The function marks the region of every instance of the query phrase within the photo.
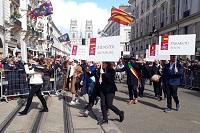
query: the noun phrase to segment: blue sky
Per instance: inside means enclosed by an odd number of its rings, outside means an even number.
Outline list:
[[[70,21],[73,20],[77,20],[78,24],[78,30],[83,32],[84,35],[84,31],[85,25],[86,20],[92,20],[93,26],[93,32],[94,37],[98,36],[97,31],[98,29],[103,30],[103,29],[106,25],[108,22],[108,20],[111,15],[111,10],[112,6],[115,6],[117,9],[121,4],[126,5],[128,5],[128,0],[51,0],[53,8],[53,15],[52,15],[54,23],[55,23],[58,28],[63,34],[69,32],[70,25]]]
[[[64,0],[67,1],[74,1],[78,3],[93,2],[97,4],[99,6],[97,7],[106,8],[109,10],[111,10],[112,6],[115,6],[117,8],[120,6],[118,5],[124,4],[125,5],[129,5],[128,2],[128,0]]]

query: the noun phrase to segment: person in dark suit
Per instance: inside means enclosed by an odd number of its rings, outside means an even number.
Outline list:
[[[108,122],[108,118],[107,109],[108,109],[112,110],[115,114],[119,115],[120,120],[118,121],[122,122],[124,119],[124,112],[119,110],[116,106],[113,105],[113,100],[115,96],[115,91],[116,93],[117,89],[114,79],[115,81],[115,71],[113,67],[111,62],[103,62],[103,69],[100,70],[101,75],[102,73],[102,79],[101,76],[99,82],[102,83],[102,87],[100,91],[101,105],[101,109],[103,117],[103,120],[102,120],[97,123],[98,125],[107,124]]]
[[[171,112],[172,108],[172,96],[176,104],[176,111],[177,111],[181,108],[177,93],[178,86],[180,85],[180,79],[183,75],[183,70],[181,64],[175,62],[175,57],[176,56],[172,55],[170,57],[170,63],[166,64],[163,70],[163,74],[161,78],[162,82],[161,84],[165,83],[164,84],[166,85],[167,101],[167,108],[163,111],[167,113],[167,112]]]
[[[138,75],[140,72],[141,68],[145,67],[141,65],[143,63],[139,63],[135,61],[137,60],[133,57],[131,57],[129,58],[129,62],[126,66],[125,64],[125,67],[119,70],[115,70],[118,71],[126,71],[127,75],[127,82],[129,93],[129,97],[130,101],[126,104],[130,105],[133,104],[137,104],[138,102],[138,95],[137,88],[139,87],[140,81],[140,77]],[[135,76],[131,70],[131,68],[133,68],[135,73],[137,74]],[[134,94],[134,98],[135,98],[133,102],[133,96]]]
[[[161,79],[157,80],[159,81],[153,81],[153,85],[155,96],[156,98],[157,96],[158,101],[161,101],[162,99],[162,92],[161,83]],[[160,63],[159,65],[159,60],[155,60],[152,67],[151,72],[151,76],[156,75],[154,74],[159,75],[161,76],[161,71],[162,69]]]

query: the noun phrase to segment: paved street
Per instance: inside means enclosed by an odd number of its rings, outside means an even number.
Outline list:
[[[69,106],[69,112],[70,117],[67,118],[72,120],[71,126],[73,129],[74,133],[104,133],[102,132],[111,133],[190,133],[199,133],[200,127],[200,90],[190,90],[179,88],[178,93],[181,103],[181,110],[177,112],[174,110],[170,113],[163,112],[163,110],[166,106],[166,100],[159,101],[154,97],[153,90],[152,86],[146,85],[145,94],[143,98],[139,98],[139,103],[135,105],[127,105],[128,97],[127,85],[124,83],[117,83],[118,91],[115,98],[114,103],[119,109],[124,110],[125,114],[125,118],[122,123],[118,121],[120,118],[111,111],[110,110],[109,123],[101,126],[97,125],[97,120],[103,119],[101,117],[100,103],[93,107],[93,112],[91,112],[88,118],[82,117],[79,113],[79,109],[83,109],[85,105],[87,99],[87,95],[81,98],[81,100],[75,105]],[[52,132],[59,133],[64,132],[63,113],[63,109],[62,102],[63,100],[61,96],[55,96],[49,97],[48,104],[49,108],[49,112],[44,114],[41,124],[40,128],[40,132]],[[34,121],[35,117],[41,105],[36,96],[32,105],[28,115],[26,116],[19,116],[18,114],[7,128],[6,132],[14,132],[16,131],[25,133],[29,131]],[[17,101],[12,101],[8,103],[4,102],[0,102],[1,119],[1,123],[17,104]],[[69,102],[71,99],[71,93],[66,93]],[[173,109],[175,106],[173,103]]]
[[[124,133],[134,133],[132,132],[139,133],[190,133],[188,132],[195,133],[199,133],[200,127],[200,91],[186,90],[188,89],[179,88],[178,93],[181,104],[181,108],[178,112],[174,110],[170,113],[167,113],[163,112],[163,109],[166,108],[166,100],[158,101],[157,100],[154,96],[153,90],[152,86],[146,85],[146,87],[145,94],[143,98],[139,98],[139,103],[135,105],[127,105],[128,97],[127,85],[125,84],[117,84],[119,90],[116,94],[116,99],[114,103],[121,109],[125,110],[125,120],[121,123],[115,120],[116,117],[112,112],[110,117],[121,131]],[[173,108],[175,108],[175,105],[173,101]]]

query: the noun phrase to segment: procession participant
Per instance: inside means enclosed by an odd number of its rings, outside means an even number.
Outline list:
[[[163,111],[167,113],[170,112],[171,112],[172,108],[172,96],[176,104],[176,111],[177,111],[181,108],[179,98],[178,100],[178,95],[177,93],[178,87],[180,84],[180,79],[182,75],[183,77],[183,71],[182,66],[178,63],[177,63],[175,58],[177,57],[175,55],[171,55],[170,57],[170,61],[169,63],[165,65],[165,66],[163,70],[162,81],[161,85],[162,84],[164,83],[166,85],[167,101],[167,108]]]
[[[29,63],[31,64],[31,68],[32,68],[30,71],[28,64],[26,64],[24,65],[25,69],[25,72],[30,75],[31,75],[29,82],[30,82],[31,88],[30,92],[27,99],[27,103],[25,109],[23,111],[19,112],[18,113],[22,115],[26,115],[28,112],[28,110],[32,102],[33,96],[36,94],[39,99],[41,102],[43,106],[43,109],[39,112],[48,112],[48,108],[45,100],[41,93],[42,84],[43,84],[42,76],[42,72],[37,71],[36,73],[35,69],[36,69],[34,66],[39,64],[39,59],[33,59],[35,60],[30,60]]]
[[[104,119],[100,121],[96,124],[100,125],[104,124],[108,124],[108,118],[107,109],[108,109],[112,110],[115,114],[119,115],[119,122],[122,122],[124,119],[124,112],[119,110],[116,106],[113,105],[113,101],[115,96],[115,91],[116,93],[117,89],[114,79],[115,81],[115,71],[113,67],[111,62],[103,62],[103,69],[100,70],[100,72],[102,75],[102,80],[100,77],[100,82],[102,83],[102,87],[100,91],[101,105],[101,109],[103,118]]]
[[[162,99],[162,93],[161,82],[161,78],[157,79],[159,80],[151,80],[153,81],[153,85],[155,96],[156,98],[157,96],[158,101],[161,101]],[[159,70],[163,70],[162,69],[159,63],[159,60],[155,60],[153,64],[151,72],[151,76],[153,76],[158,75],[156,76],[161,77],[161,71]]]
[[[96,80],[95,82],[95,76],[91,76],[91,78],[86,72],[84,76],[82,76],[82,79],[80,83],[82,86],[84,82],[84,80],[86,80],[87,92],[87,93],[89,97],[88,102],[89,100],[89,104],[91,102],[92,98],[91,98],[95,85]],[[95,72],[96,68],[96,66],[92,63],[94,62],[88,61],[87,62],[87,72],[91,73]],[[87,108],[88,104],[87,106],[84,108]]]
[[[84,109],[86,110],[81,110],[79,113],[83,115],[84,117],[88,117],[89,113],[91,110],[94,104],[94,100],[95,101],[97,102],[95,103],[96,105],[98,101],[96,100],[99,98],[97,98],[100,94],[101,86],[102,86],[100,82],[99,83],[100,75],[100,70],[101,66],[100,62],[96,62],[95,64],[96,68],[94,72],[93,70],[93,73],[86,72],[87,75],[91,77],[94,76],[95,76],[95,82],[96,80],[95,85],[95,86],[91,96],[91,100],[89,101],[88,106]]]
[[[118,71],[126,71],[127,75],[127,82],[129,93],[129,97],[130,101],[126,104],[130,105],[133,104],[137,104],[138,102],[138,97],[137,88],[139,87],[140,83],[140,76],[139,78],[138,74],[141,68],[143,68],[143,65],[142,67],[141,63],[135,61],[137,60],[133,57],[130,57],[129,60],[128,64],[124,67],[121,69],[115,70]],[[133,98],[133,94],[134,96],[134,101]]]

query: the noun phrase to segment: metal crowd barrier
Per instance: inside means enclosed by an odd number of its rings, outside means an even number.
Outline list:
[[[184,70],[184,75],[181,80],[181,86],[183,86],[185,88],[192,89],[196,88],[200,89],[200,70]]]
[[[8,98],[26,97],[28,95],[31,88],[29,82],[29,77],[25,72],[24,70],[2,70],[4,71],[0,71],[0,100],[5,99],[8,103]],[[43,86],[41,90],[44,95],[47,93],[50,97],[51,95],[52,94],[58,94],[57,92],[62,89],[63,82],[66,69],[60,70],[62,69],[56,69],[52,75],[53,76],[43,76]]]

